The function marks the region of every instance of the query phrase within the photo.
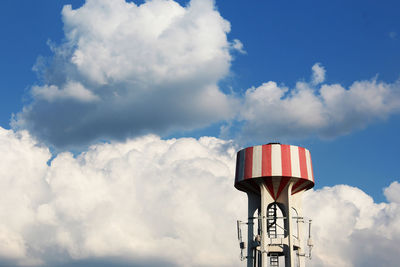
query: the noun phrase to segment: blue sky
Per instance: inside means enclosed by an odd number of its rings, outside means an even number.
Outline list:
[[[229,75],[220,81],[221,90],[232,90],[241,95],[249,87],[260,85],[270,80],[291,87],[298,81],[310,79],[312,65],[319,62],[327,69],[326,82],[331,84],[338,83],[348,87],[355,81],[377,78],[385,82],[394,82],[399,78],[400,68],[400,23],[397,12],[399,5],[396,1],[387,1],[380,3],[373,1],[336,1],[332,2],[310,1],[297,2],[285,1],[261,1],[244,3],[240,1],[217,1],[216,6],[223,17],[231,23],[231,31],[228,35],[228,39],[238,39],[243,43],[246,54],[235,53]],[[26,1],[3,1],[1,12],[1,34],[4,38],[0,45],[2,78],[0,82],[1,92],[1,108],[0,125],[5,128],[10,128],[9,122],[12,114],[18,113],[29,100],[29,89],[40,82],[32,68],[39,56],[52,56],[47,41],[59,43],[63,40],[63,25],[60,13],[64,4],[71,4],[74,9],[81,6],[84,1],[40,1],[33,3]],[[381,190],[392,181],[398,178],[396,166],[399,130],[399,115],[393,114],[387,119],[371,123],[363,129],[333,139],[323,140],[317,138],[287,139],[281,141],[306,146],[312,151],[318,180],[317,187],[342,183],[357,186],[370,193],[379,201],[384,200]],[[187,136],[218,135],[219,127],[215,125],[207,128],[181,134],[173,133],[167,136]]]
[[[149,134],[156,134],[165,139],[173,138],[209,136],[232,140],[236,148],[275,141],[307,147],[311,152],[317,189],[343,184],[359,188],[379,203],[388,201],[382,191],[398,179],[398,168],[400,140],[400,20],[398,14],[400,3],[394,0],[382,1],[229,1],[215,0],[215,11],[207,22],[217,25],[208,29],[203,40],[201,29],[193,42],[175,32],[161,48],[147,40],[148,29],[138,30],[127,37],[101,32],[106,26],[99,26],[99,35],[94,35],[85,27],[92,10],[98,12],[95,1],[79,19],[72,13],[86,2],[81,0],[39,1],[6,0],[1,2],[0,15],[0,74],[0,127],[16,131],[25,129],[53,152],[52,158],[65,151],[71,151],[76,155],[99,143],[119,142]],[[113,53],[121,53],[121,64],[112,64],[94,56],[86,66],[86,55],[97,44],[102,44]],[[187,56],[174,48],[170,59],[167,47],[172,44],[186,43],[197,53]],[[338,84],[344,97],[330,101],[323,93],[333,89]],[[153,70],[150,62],[140,61],[142,54],[153,56],[158,68]],[[212,50],[215,56],[205,63],[200,55]],[[106,37],[121,38],[121,47],[113,47],[114,42]],[[313,77],[319,70],[323,77],[318,83]],[[281,92],[281,96],[270,100],[267,95]],[[263,96],[276,106],[264,106]],[[121,52],[125,44],[131,44],[126,55]],[[257,93],[262,104],[257,104],[253,98]],[[181,76],[181,70],[190,70],[186,77]],[[159,74],[165,69],[174,75]],[[61,11],[65,5],[71,5],[71,9]],[[189,1],[177,1],[184,7]],[[209,10],[201,5],[200,13]],[[166,12],[183,12],[177,8]],[[178,29],[186,29],[185,21]],[[187,24],[193,23],[189,14]],[[312,103],[311,109],[302,109]],[[272,81],[269,87],[262,85]],[[133,1],[138,5],[144,1]]]

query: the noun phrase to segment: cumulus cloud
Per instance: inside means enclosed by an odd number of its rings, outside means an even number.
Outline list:
[[[115,262],[119,262],[141,266],[178,266],[239,266],[235,235],[235,219],[246,213],[245,196],[233,188],[235,147],[229,142],[210,137],[197,139],[188,138],[164,140],[152,135],[139,138],[122,143],[99,144],[75,157],[69,152],[59,154],[47,164],[51,157],[48,148],[39,145],[26,132],[18,133],[0,128],[0,147],[3,158],[0,164],[0,216],[4,218],[0,222],[0,263],[9,262],[13,265],[54,266],[82,266],[89,262],[110,262],[110,266],[115,266]]]
[[[69,149],[94,143],[99,140],[119,140],[150,133],[166,136],[181,131],[198,129],[216,123],[227,123],[220,135],[262,140],[269,138],[301,138],[316,135],[329,138],[339,136],[364,127],[374,121],[383,119],[398,111],[400,105],[399,82],[387,83],[374,79],[366,81],[357,81],[347,88],[339,84],[325,84],[325,68],[319,63],[313,64],[310,82],[298,82],[295,88],[290,89],[271,81],[247,90],[242,100],[234,93],[224,94],[217,85],[229,72],[233,52],[246,53],[242,42],[236,38],[229,42],[227,36],[230,30],[230,23],[222,17],[216,9],[212,0],[192,0],[184,7],[171,0],[151,0],[140,5],[122,0],[87,0],[81,8],[73,9],[67,4],[62,11],[65,39],[59,44],[49,43],[53,54],[51,58],[39,58],[34,68],[42,79],[30,89],[31,102],[13,117],[11,124],[14,130],[25,129],[41,140],[58,148]],[[239,134],[234,126],[239,122],[243,124],[243,129]]]
[[[325,69],[317,63],[313,68],[313,79],[311,83],[299,82],[291,89],[272,81],[265,83],[258,87],[253,87],[247,90],[244,97],[242,108],[238,118],[244,122],[243,135],[247,138],[262,140],[269,138],[301,138],[315,135],[325,138],[331,138],[346,134],[362,128],[375,121],[385,119],[392,114],[400,112],[400,82],[387,83],[374,79],[355,82],[347,88],[339,84],[323,84]]]
[[[0,259],[3,261],[9,261],[14,262],[19,265],[25,265],[38,264],[42,263],[40,258],[28,256],[29,250],[26,244],[26,240],[22,233],[29,231],[29,227],[35,225],[35,210],[32,208],[39,205],[47,196],[48,190],[48,186],[44,178],[46,174],[48,167],[46,163],[52,155],[47,148],[38,146],[36,142],[31,138],[27,132],[21,132],[15,133],[9,130],[5,130],[0,127],[0,152],[2,156],[0,163],[0,215],[2,218],[0,222]]]
[[[0,128],[0,152],[3,154],[0,169],[0,266],[224,266],[242,266],[239,257],[239,249],[236,238],[235,219],[246,219],[247,204],[245,194],[233,188],[236,147],[232,143],[211,137],[203,137],[199,139],[186,138],[163,140],[156,136],[150,135],[122,142],[96,145],[76,156],[68,152],[59,154],[52,159],[48,148],[42,146],[25,132],[16,132]],[[359,189],[344,185],[335,186],[307,192],[304,199],[305,215],[313,219],[313,236],[314,240],[313,259],[307,265],[316,266],[395,266],[399,260],[400,222],[399,182],[394,182],[384,191],[389,203],[375,203],[372,198]]]
[[[27,129],[39,138],[57,146],[67,146],[71,144],[81,144],[99,139],[120,139],[149,132],[165,134],[172,130],[192,129],[231,117],[234,99],[220,91],[217,85],[218,81],[228,74],[232,58],[230,52],[234,49],[243,52],[243,46],[238,39],[231,44],[227,39],[227,34],[230,30],[230,23],[221,17],[212,0],[191,0],[185,8],[170,0],[159,0],[147,1],[140,5],[122,0],[88,0],[81,8],[73,9],[67,4],[62,11],[65,39],[61,44],[50,44],[54,56],[49,59],[40,58],[35,68],[42,78],[42,85],[33,86],[31,92],[32,102],[16,115],[12,124],[15,129]]]
[[[399,192],[400,186],[398,182],[394,182],[384,191],[389,203],[374,203],[373,199],[358,188],[342,185],[324,188],[320,190],[308,192],[304,200],[306,213],[313,219],[314,225],[313,231],[316,241],[313,256],[310,266],[343,266],[347,267],[366,266],[397,266],[399,261],[400,249],[396,244],[400,241],[400,202],[396,199],[391,198],[392,194]]]

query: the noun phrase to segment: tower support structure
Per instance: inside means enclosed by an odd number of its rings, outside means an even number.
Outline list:
[[[314,186],[314,178],[312,169],[311,156],[307,149],[295,146],[274,143],[265,145],[250,147],[240,150],[237,154],[237,160],[235,182],[236,188],[247,193],[248,201],[248,220],[237,222],[239,239],[241,251],[241,259],[247,261],[247,267],[275,267],[279,266],[292,267],[305,267],[305,258],[311,258],[312,241],[311,236],[311,220],[303,217],[302,200],[302,193]],[[243,236],[243,231],[247,232],[247,242]]]

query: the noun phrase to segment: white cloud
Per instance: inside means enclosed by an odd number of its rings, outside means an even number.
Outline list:
[[[384,193],[389,202],[393,202],[399,204],[400,204],[400,186],[399,182],[395,181],[387,188],[385,188]]]
[[[236,39],[234,39],[231,45],[232,45],[232,48],[243,54],[246,54],[246,51],[244,50],[244,46],[242,42],[240,40]]]
[[[32,140],[27,132],[21,132],[15,133],[0,127],[0,153],[2,156],[0,163],[0,214],[1,219],[0,224],[0,259],[14,261],[18,264],[23,265],[27,265],[41,262],[39,258],[29,256],[29,250],[26,244],[26,237],[23,232],[29,232],[29,228],[35,224],[35,211],[33,207],[38,205],[47,198],[48,189],[44,179],[48,167],[46,163],[51,155],[47,148],[38,146],[36,142]]]
[[[51,156],[47,148],[41,146],[25,132],[16,132],[0,129],[0,149],[3,156],[0,165],[0,265],[15,266],[57,266],[77,262],[98,262],[109,260],[112,267],[119,261],[140,266],[242,266],[238,256],[239,250],[236,238],[235,220],[246,218],[247,204],[245,194],[233,188],[236,147],[231,143],[212,137],[172,139],[163,140],[156,136],[150,135],[120,143],[98,144],[76,156],[67,152],[59,154],[46,165]],[[400,189],[399,182],[394,182],[384,191],[389,203],[375,203],[372,198],[357,188],[341,185],[308,192],[304,200],[306,216],[313,219],[313,236],[315,245],[310,266],[378,266],[394,266],[399,261],[400,221],[400,203],[396,194]],[[143,259],[153,259],[152,263],[143,263]]]
[[[65,41],[59,45],[51,44],[53,56],[48,63],[42,57],[35,68],[43,77],[43,85],[32,87],[33,102],[25,107],[15,118],[12,126],[16,129],[27,129],[41,139],[58,146],[66,146],[72,144],[82,144],[98,139],[120,139],[148,132],[165,134],[172,130],[191,129],[204,126],[222,119],[231,119],[234,102],[233,98],[221,92],[217,85],[218,81],[228,74],[232,58],[230,54],[232,44],[227,39],[227,34],[230,30],[230,25],[215,8],[213,0],[192,0],[186,8],[171,0],[152,0],[140,5],[122,0],[87,0],[83,6],[75,10],[68,5],[63,8],[62,17],[64,24]],[[233,46],[241,52],[240,41],[235,40]]]
[[[308,192],[304,200],[306,209],[305,212],[313,219],[314,225],[313,232],[315,239],[315,246],[313,250],[313,259],[310,266],[326,266],[324,267],[337,266],[355,267],[362,266],[396,266],[399,260],[400,248],[396,245],[400,240],[400,207],[399,202],[379,203],[381,204],[374,203],[372,198],[359,189],[344,185],[339,185],[334,187],[327,187],[320,190]],[[385,194],[387,197],[387,192],[394,192],[399,190],[399,184],[395,182],[385,189]]]
[[[32,93],[35,98],[39,99],[43,99],[49,102],[53,102],[59,100],[67,99],[71,99],[80,101],[85,102],[90,102],[94,101],[99,100],[98,96],[94,95],[94,93],[83,87],[81,83],[75,82],[68,82],[63,89],[59,89],[56,85],[44,86],[36,86],[32,87]]]
[[[54,56],[47,60],[40,58],[34,69],[43,77],[42,84],[31,87],[32,102],[24,106],[23,110],[14,116],[11,124],[14,130],[26,129],[41,140],[57,148],[69,149],[94,143],[99,140],[121,140],[150,133],[165,136],[181,131],[197,129],[217,123],[224,123],[222,135],[258,140],[282,138],[302,138],[315,135],[331,138],[365,127],[372,122],[386,118],[400,109],[399,82],[387,83],[375,80],[357,81],[347,88],[339,84],[325,84],[325,68],[319,63],[312,65],[312,77],[310,83],[298,82],[294,89],[290,89],[271,81],[247,90],[243,99],[239,99],[235,93],[225,94],[219,90],[218,84],[229,72],[233,52],[246,53],[239,39],[228,41],[227,36],[230,30],[230,23],[221,17],[212,0],[191,0],[185,8],[172,0],[151,0],[140,5],[122,0],[88,0],[81,8],[73,9],[67,5],[62,10],[65,39],[61,44],[50,44]],[[243,132],[237,133],[235,127],[243,121]]]
[[[325,75],[326,71],[324,67],[319,63],[317,63],[312,66],[312,84],[315,85],[319,84],[325,81]]]
[[[12,261],[11,265],[42,264],[52,266],[74,260],[85,260],[107,258],[121,259],[133,262],[138,259],[150,258],[181,266],[238,266],[235,233],[235,219],[246,213],[245,196],[233,188],[235,150],[231,143],[210,137],[204,137],[198,140],[190,138],[163,140],[156,136],[147,136],[121,143],[96,145],[76,157],[67,152],[59,154],[47,165],[51,156],[47,148],[38,146],[26,132],[18,133],[1,129],[0,136],[2,159],[0,167],[0,215],[3,219],[0,223],[0,261]]]
[[[347,88],[339,84],[321,84],[317,87],[305,82],[298,82],[293,90],[271,81],[256,88],[251,88],[246,91],[242,108],[238,118],[244,122],[243,133],[245,137],[258,140],[264,140],[270,138],[301,138],[315,135],[326,138],[330,138],[349,133],[355,130],[362,128],[375,121],[384,119],[400,110],[400,82],[386,83],[374,79],[366,81],[357,81]],[[322,67],[316,64],[314,74],[321,71]],[[313,81],[323,82],[323,75]]]

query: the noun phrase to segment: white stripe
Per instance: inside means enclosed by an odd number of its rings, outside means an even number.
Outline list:
[[[272,167],[271,174],[273,176],[282,176],[282,171],[281,152],[281,145],[277,144],[273,144],[275,145],[271,145],[271,169]]]
[[[308,176],[308,180],[313,181],[312,172],[311,161],[311,157],[310,152],[306,149],[305,148],[306,154],[305,152],[306,157],[307,171]]]
[[[253,160],[252,173],[252,177],[261,177],[261,173],[262,167],[261,169],[262,161],[262,146],[254,146],[253,149]]]
[[[291,162],[291,167],[292,177],[301,177],[300,167],[299,156],[299,151],[297,146],[292,146],[291,144],[290,148]]]

